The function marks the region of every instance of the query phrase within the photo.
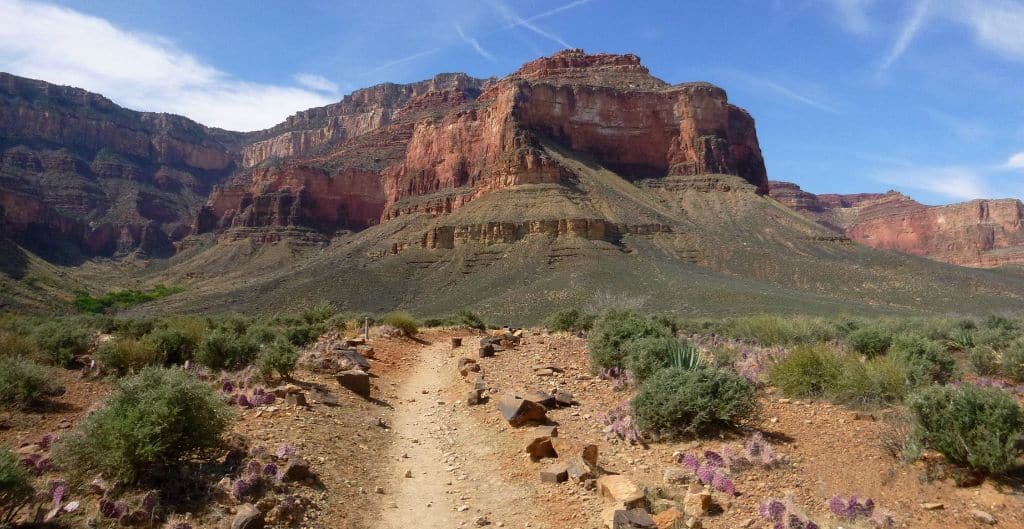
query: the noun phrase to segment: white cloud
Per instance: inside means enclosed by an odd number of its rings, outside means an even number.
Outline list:
[[[991,131],[985,123],[976,119],[967,119],[955,116],[932,107],[923,107],[923,111],[931,119],[937,123],[945,127],[958,137],[964,140],[971,141],[977,141],[989,135]]]
[[[338,85],[321,75],[309,73],[298,73],[292,77],[299,85],[314,91],[323,92],[327,92],[333,94],[338,91]]]
[[[1024,152],[1019,152],[1012,155],[1006,162],[1003,167],[1007,169],[1024,169]]]
[[[747,74],[736,72],[728,72],[728,74],[751,86],[769,91],[793,101],[831,113],[838,114],[838,110],[832,106],[806,94],[795,90],[772,80]]]
[[[103,94],[120,104],[134,109],[182,114],[207,125],[237,130],[254,130],[272,126],[298,110],[328,104],[334,99],[302,87],[268,85],[240,80],[206,63],[162,37],[119,28],[106,20],[61,7],[22,0],[0,0],[0,69],[17,75],[75,86]]]
[[[984,176],[978,171],[971,168],[961,167],[939,167],[929,168],[924,167],[894,170],[882,172],[876,175],[876,180],[885,184],[914,190],[925,191],[956,200],[967,200],[992,196]]]
[[[920,30],[928,14],[931,2],[931,0],[918,0],[914,6],[912,13],[902,28],[896,40],[884,58],[880,67],[879,71],[885,71],[898,59],[903,55]]]
[[[506,18],[509,24],[507,27],[523,27],[558,44],[564,48],[571,48],[572,46],[562,38],[533,24],[531,20],[552,14],[562,9],[556,8],[535,17],[528,19],[523,18],[500,0],[492,0],[490,3],[502,16]],[[563,7],[567,9],[582,4],[577,2],[573,2]]]
[[[872,24],[868,12],[875,0],[827,0],[832,6],[842,25],[850,32],[861,34],[868,33],[872,28]]]
[[[981,46],[1017,59],[1024,59],[1024,10],[1024,3],[1001,0],[969,0],[960,5],[962,12],[956,11],[950,14],[968,25],[973,31],[978,42]]]
[[[491,54],[480,45],[477,39],[467,36],[459,24],[455,24],[455,28],[457,33],[463,41],[469,45],[479,54],[490,61],[494,61],[496,59]]]

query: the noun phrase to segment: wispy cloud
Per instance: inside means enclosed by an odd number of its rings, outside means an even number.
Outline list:
[[[333,99],[322,93],[299,86],[278,86],[244,81],[219,70],[160,36],[126,30],[106,20],[54,5],[16,0],[0,0],[0,69],[18,75],[71,85],[100,93],[129,108],[182,114],[205,124],[237,130],[254,130],[268,127],[281,121],[296,110],[329,104]]]
[[[795,102],[831,113],[838,114],[838,110],[834,107],[811,96],[769,79],[748,74],[733,71],[728,74],[747,84],[760,89],[766,90]]]
[[[874,4],[874,0],[825,0],[826,3],[830,4],[838,18],[840,23],[849,31],[853,33],[863,34],[871,31],[872,25],[868,12],[869,8]]]
[[[360,75],[365,76],[373,74],[383,70],[389,69],[395,66],[411,62],[415,60],[441,51],[444,48],[438,47],[417,52],[401,58],[386,62],[364,72]]]
[[[985,176],[976,169],[965,167],[921,167],[879,172],[875,175],[875,179],[881,183],[906,189],[925,191],[956,200],[967,200],[990,197],[991,193],[988,187]]]
[[[961,139],[971,141],[977,141],[989,135],[990,131],[988,126],[984,123],[978,120],[972,119],[965,119],[931,107],[923,107],[922,109],[927,116],[935,122],[944,127]]]
[[[979,44],[984,47],[1019,60],[1024,60],[1024,3],[1004,0],[966,0],[953,4],[960,7],[951,12],[952,16],[966,24],[972,29]]]
[[[338,85],[321,75],[309,73],[298,73],[292,77],[297,84],[311,90],[322,92],[335,93],[338,91]]]
[[[1009,158],[1003,166],[1003,168],[1008,169],[1024,169],[1024,152],[1019,152],[1010,156]]]
[[[918,0],[914,6],[910,16],[899,32],[897,38],[888,52],[884,57],[879,69],[880,73],[889,69],[906,51],[921,29],[927,17],[932,0]]]
[[[526,19],[528,21],[533,21],[549,17],[562,12],[586,5],[593,0],[576,0],[566,4],[556,7],[535,15],[531,16]]]
[[[507,5],[500,0],[491,0],[490,5],[504,17],[508,22],[508,28],[515,27],[521,27],[529,30],[558,44],[564,48],[571,48],[572,46],[562,38],[533,24],[530,19],[526,19],[519,15]],[[583,5],[584,2],[576,5]]]
[[[481,56],[491,61],[495,60],[494,56],[481,46],[477,39],[467,36],[459,24],[455,24],[455,28],[457,33],[464,42],[469,45]]]

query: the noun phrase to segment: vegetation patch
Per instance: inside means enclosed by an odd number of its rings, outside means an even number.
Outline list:
[[[184,291],[182,287],[169,287],[161,283],[148,290],[142,290],[128,289],[109,292],[98,297],[91,296],[87,293],[79,293],[74,300],[75,308],[81,312],[98,314],[103,313],[110,309],[122,309],[172,295]]]
[[[631,403],[633,415],[640,430],[653,433],[672,435],[694,434],[699,435],[708,434],[719,428],[736,426],[751,415],[756,410],[755,388],[744,378],[735,374],[707,367],[689,370],[676,368],[663,369],[657,372],[641,386],[640,391]]]

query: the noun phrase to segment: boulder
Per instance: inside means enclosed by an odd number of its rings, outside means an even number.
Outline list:
[[[451,340],[451,347],[453,348],[457,348],[462,346],[462,338],[460,337],[452,337]]]
[[[460,358],[458,362],[458,370],[463,377],[467,376],[473,372],[480,372],[481,368],[480,367],[475,360],[468,358]]]
[[[657,529],[658,526],[648,512],[641,508],[635,508],[628,510],[619,510],[614,513],[612,527],[614,529]]]
[[[712,506],[712,495],[704,490],[700,492],[688,492],[684,495],[683,502],[683,510],[688,516],[702,517],[708,514]]]
[[[597,479],[597,486],[600,496],[607,501],[624,506],[631,509],[643,505],[645,497],[642,489],[623,475],[607,475]]]
[[[557,405],[567,407],[571,406],[575,402],[574,397],[572,393],[567,391],[558,391],[554,393],[554,398]]]
[[[294,384],[286,384],[268,390],[268,392],[273,393],[277,398],[281,398],[283,399],[287,397],[287,395],[301,392],[302,388]]]
[[[680,485],[689,483],[691,480],[691,474],[685,469],[678,466],[671,466],[665,470],[663,477],[665,484],[670,485]]]
[[[658,529],[676,529],[684,520],[684,513],[678,509],[673,507],[665,510],[653,516],[654,521]]]
[[[534,423],[543,423],[546,419],[546,409],[541,405],[535,402],[509,395],[505,395],[498,399],[497,404],[498,409],[504,419],[513,427],[519,427]]]
[[[568,477],[573,481],[579,483],[594,479],[595,475],[592,465],[591,465],[581,457],[573,457],[567,461],[566,466],[567,464]]]
[[[482,392],[476,389],[472,389],[467,391],[466,398],[466,403],[471,406],[481,404],[483,401],[483,397]]]
[[[286,395],[285,400],[287,405],[304,407],[308,406],[308,404],[305,393],[300,392],[298,393],[290,393]]]
[[[975,520],[983,524],[989,525],[993,525],[997,523],[997,520],[990,514],[984,511],[978,510],[970,510],[969,513]]]
[[[515,396],[522,398],[538,403],[548,409],[554,409],[557,405],[554,395],[538,390],[528,390]]]
[[[292,456],[281,471],[282,481],[302,481],[313,476],[308,463],[302,457],[296,456]]]
[[[480,358],[484,358],[494,356],[495,350],[494,345],[487,343],[489,344],[481,345],[479,348],[478,354]]]
[[[264,514],[256,508],[253,504],[247,503],[241,505],[237,508],[236,513],[231,522],[230,529],[259,529],[264,527]]]
[[[554,463],[544,468],[540,473],[540,478],[541,482],[550,483],[560,483],[565,481],[568,479],[568,475],[566,465],[559,463]]]
[[[550,438],[546,436],[534,437],[527,445],[526,450],[530,457],[534,461],[545,458],[553,458],[557,457],[557,453],[553,447]]]
[[[542,425],[535,428],[533,434],[538,437],[558,437],[558,429],[556,425]]]
[[[336,375],[336,379],[341,386],[365,398],[370,398],[370,379],[368,374],[362,370],[354,369],[341,372]]]

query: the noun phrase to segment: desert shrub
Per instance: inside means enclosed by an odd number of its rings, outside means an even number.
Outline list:
[[[134,482],[144,477],[159,477],[168,466],[180,464],[180,460],[199,451],[217,446],[230,417],[230,411],[225,401],[208,386],[181,369],[150,367],[133,376],[121,380],[103,407],[86,419],[76,433],[67,436],[58,443],[54,456],[62,468],[66,468],[76,481],[101,474],[108,478]]]
[[[242,335],[246,333],[250,325],[252,325],[253,321],[241,315],[233,313],[228,313],[213,317],[208,318],[208,327],[212,329],[237,335]]]
[[[853,351],[864,355],[870,358],[885,354],[889,349],[893,340],[892,332],[888,329],[881,326],[872,326],[864,327],[850,333],[846,339],[849,346]]]
[[[55,376],[49,368],[37,364],[26,358],[9,356],[2,356],[0,360],[0,403],[7,406],[24,408],[42,403],[46,398],[61,393],[61,388],[55,383]]]
[[[945,348],[920,336],[908,334],[897,336],[891,347],[891,356],[905,370],[909,386],[919,386],[935,383],[944,384],[955,378],[957,371],[955,359]]]
[[[30,338],[23,335],[8,331],[0,330],[0,357],[36,358],[40,353],[39,345]]]
[[[736,363],[741,357],[741,353],[737,348],[723,345],[713,347],[708,350],[710,357],[712,366],[719,369],[724,369],[735,370]]]
[[[682,369],[691,369],[697,367],[700,363],[700,353],[688,342],[682,341],[673,337],[646,337],[627,342],[625,347],[627,355],[625,360],[626,368],[629,369],[636,381],[641,383],[649,378],[657,371],[669,367],[676,367]]]
[[[702,367],[692,370],[669,368],[660,370],[645,382],[631,404],[638,427],[643,431],[673,435],[692,434],[706,434],[717,428],[734,426],[751,415],[756,408],[755,389],[747,380],[735,374],[707,367]]]
[[[334,315],[336,311],[331,303],[324,301],[322,301],[306,309],[301,313],[301,317],[304,322],[311,325],[324,323]]]
[[[1024,338],[1015,341],[1002,353],[1002,371],[1003,375],[1019,383],[1024,382]]]
[[[765,346],[810,344],[832,340],[838,335],[839,331],[833,323],[821,318],[817,318],[763,314],[727,320],[721,325],[716,325],[718,333],[737,339],[758,343]]]
[[[967,365],[972,372],[980,376],[990,376],[999,372],[1000,367],[997,354],[991,347],[982,345],[976,346],[970,349],[967,355]]]
[[[162,328],[154,331],[145,337],[144,341],[157,352],[158,356],[165,362],[169,364],[180,364],[192,359],[199,345],[198,341],[194,335],[178,328]]]
[[[419,322],[412,316],[406,312],[398,311],[394,311],[384,315],[381,319],[381,323],[385,325],[389,325],[397,329],[406,336],[413,336],[418,333],[419,327]]]
[[[319,325],[298,325],[300,326],[288,327],[282,330],[282,336],[290,343],[295,346],[302,347],[316,340],[323,331],[323,327]]]
[[[160,352],[151,342],[132,338],[118,338],[101,343],[94,354],[94,358],[104,370],[115,373],[120,376],[139,370],[145,367],[162,363],[164,359]]]
[[[155,326],[155,322],[150,319],[120,318],[110,318],[106,320],[107,323],[104,327],[104,332],[111,333],[120,336],[138,339],[151,332]]]
[[[628,352],[625,347],[628,342],[642,338],[662,337],[667,338],[673,336],[671,329],[634,311],[628,310],[613,310],[606,313],[596,320],[589,338],[589,353],[592,369],[595,373],[602,368],[625,367],[625,362]]]
[[[900,364],[888,357],[876,357],[863,362],[856,358],[847,356],[843,360],[842,374],[829,391],[831,398],[837,401],[863,407],[873,407],[902,401],[907,393],[906,373]]]
[[[550,331],[559,332],[577,332],[590,330],[593,326],[596,317],[595,315],[586,313],[578,309],[573,308],[561,310],[549,316],[545,321],[545,325]]]
[[[959,388],[935,386],[923,388],[908,398],[908,406],[914,416],[917,436],[926,445],[941,453],[952,462],[965,465],[977,470],[996,473],[1006,470],[1014,463],[1018,452],[1017,441],[1024,432],[1024,414],[1014,398],[1005,392],[992,389],[984,389],[968,384]]]
[[[975,340],[974,333],[971,329],[963,328],[958,328],[951,333],[947,341],[947,345],[950,349],[962,351],[967,351],[975,346]]]
[[[66,366],[70,365],[75,355],[83,354],[88,351],[93,337],[93,331],[79,322],[70,320],[54,320],[38,326],[33,333],[33,337],[42,350],[55,365]]]
[[[278,340],[263,348],[256,359],[256,365],[259,371],[264,377],[269,378],[276,374],[283,378],[289,378],[291,373],[294,369],[299,356],[299,353],[293,345],[283,340]]]
[[[462,309],[456,315],[456,319],[457,323],[473,329],[482,330],[486,330],[487,325],[483,319],[477,314],[467,309]]]
[[[35,491],[32,485],[31,476],[15,455],[9,449],[0,449],[0,526],[5,527],[11,526],[19,513],[35,496]]]
[[[241,368],[253,362],[259,350],[259,346],[248,336],[234,334],[220,329],[209,334],[200,344],[195,354],[195,359],[200,363],[212,369],[228,369]]]
[[[824,346],[802,346],[796,348],[769,368],[769,382],[790,397],[821,397],[833,391],[843,373],[843,362],[835,352]]]

